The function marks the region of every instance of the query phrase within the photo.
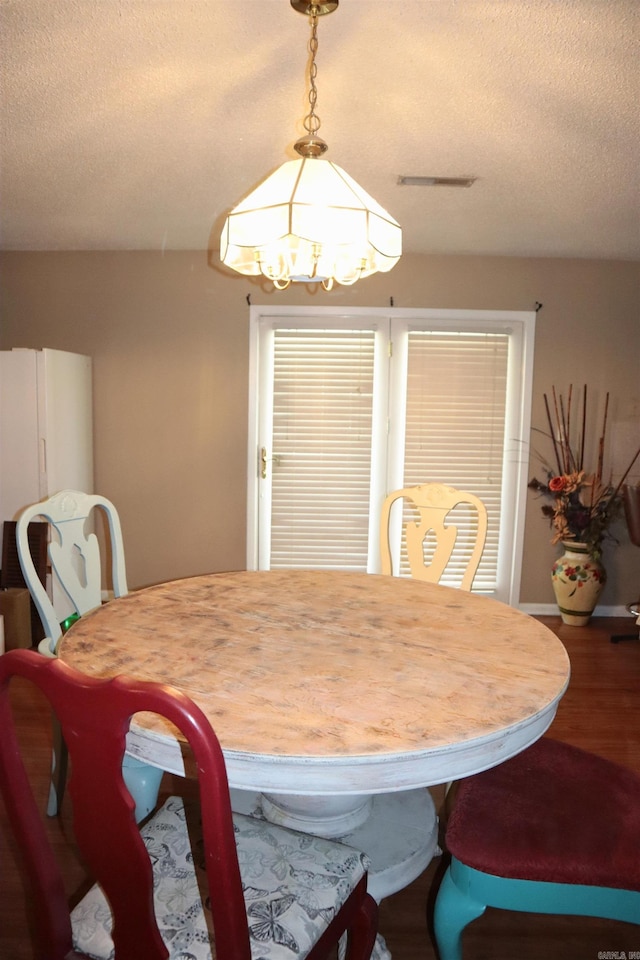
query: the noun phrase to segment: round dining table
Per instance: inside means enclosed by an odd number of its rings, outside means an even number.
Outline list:
[[[437,816],[428,786],[450,782],[498,764],[535,742],[550,726],[569,679],[569,658],[560,640],[540,622],[493,599],[451,588],[404,578],[337,571],[293,569],[218,573],[155,585],[111,601],[77,621],[64,636],[57,653],[67,663],[96,678],[123,674],[174,685],[194,700],[206,713],[222,745],[234,807],[313,834],[344,838],[370,855],[369,889],[378,900],[404,887],[419,875],[437,852]],[[127,740],[127,753],[159,769],[184,776],[185,765],[177,731],[158,716],[136,715]]]

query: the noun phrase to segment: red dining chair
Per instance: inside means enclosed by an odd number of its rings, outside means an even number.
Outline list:
[[[545,737],[520,754],[491,769],[459,782],[444,842],[451,859],[435,900],[434,929],[440,960],[462,960],[462,936],[466,926],[484,913],[487,906],[514,911],[599,917],[640,924],[640,777],[634,772],[579,748]]]
[[[24,859],[34,907],[38,960],[78,960],[85,957],[124,960],[173,960],[180,958],[235,960],[323,959],[346,933],[347,958],[369,960],[377,932],[377,905],[367,892],[367,860],[361,852],[335,841],[317,838],[231,812],[225,764],[219,743],[204,713],[182,693],[168,686],[119,677],[108,681],[86,677],[59,660],[42,657],[33,651],[15,650],[0,657],[0,784],[11,826]],[[63,880],[28,781],[13,721],[9,693],[10,681],[15,675],[31,681],[46,695],[63,729],[71,765],[69,789],[73,804],[73,830],[80,853],[97,885],[70,911]],[[141,828],[135,823],[134,804],[122,777],[122,761],[131,715],[140,711],[158,713],[182,732],[192,751],[198,775],[200,810],[194,820],[180,797],[171,797]]]

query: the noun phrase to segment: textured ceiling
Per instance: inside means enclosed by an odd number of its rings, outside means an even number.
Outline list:
[[[640,259],[640,110],[640,2],[636,0],[341,0],[338,11],[319,20],[318,106],[329,158],[340,164],[402,224],[406,252]],[[307,108],[308,21],[283,0],[0,0],[0,87],[2,98],[0,174],[0,247],[17,250],[146,249],[215,249],[225,212],[271,171],[291,157]],[[478,181],[469,189],[398,186],[400,174],[447,177],[473,175]]]

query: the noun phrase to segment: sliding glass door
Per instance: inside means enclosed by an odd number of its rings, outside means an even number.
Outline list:
[[[387,491],[429,481],[444,482],[475,493],[487,504],[490,533],[473,589],[517,603],[522,519],[526,481],[521,454],[523,438],[528,437],[534,314],[475,311],[350,311],[347,315],[328,308],[316,311],[277,311],[252,307],[248,568],[305,567],[378,572],[379,509]],[[401,575],[408,573],[403,558],[399,557]]]

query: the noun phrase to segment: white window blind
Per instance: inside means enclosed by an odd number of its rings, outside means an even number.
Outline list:
[[[404,453],[404,487],[429,482],[440,482],[473,493],[484,502],[488,513],[488,534],[482,559],[474,581],[474,591],[495,591],[501,515],[509,338],[505,333],[410,331],[408,335]],[[456,547],[442,580],[447,585],[458,586],[475,541],[477,522],[474,508],[460,505],[450,515],[448,521],[458,527]],[[408,564],[403,544],[400,573],[408,576]],[[424,558],[428,561],[434,545],[427,537]],[[402,528],[412,517],[406,507]]]
[[[365,572],[367,564],[371,463],[374,344],[374,331],[280,330],[273,331],[273,474],[271,508],[271,568],[338,568]]]

